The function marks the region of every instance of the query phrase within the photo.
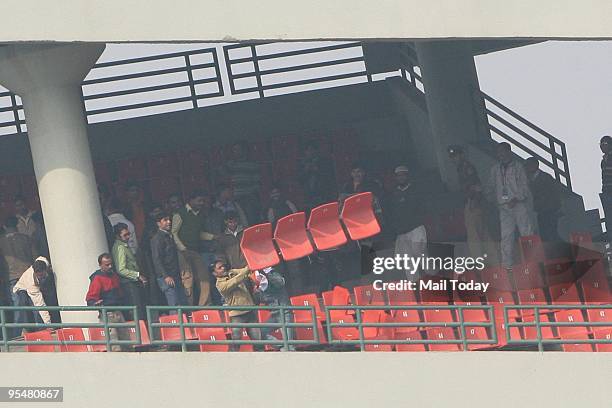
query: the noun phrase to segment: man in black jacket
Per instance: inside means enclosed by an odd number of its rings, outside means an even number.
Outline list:
[[[178,250],[171,234],[171,217],[165,213],[161,213],[156,216],[156,222],[159,229],[154,235],[151,240],[151,249],[152,261],[158,284],[165,296],[169,306],[183,306],[188,304],[184,289],[182,284],[178,259]]]
[[[558,233],[558,221],[561,214],[562,207],[560,186],[550,175],[539,170],[539,163],[538,159],[534,157],[530,157],[525,162],[525,170],[529,179],[529,183],[533,198],[533,207],[536,214],[539,229],[539,233],[543,241],[548,242],[557,242],[561,240]]]
[[[424,223],[425,219],[424,197],[414,184],[410,182],[409,175],[409,169],[405,166],[397,166],[394,172],[396,177],[397,185],[395,189],[390,195],[388,204],[389,208],[388,221],[389,227],[392,228],[396,235],[395,246],[395,254],[412,258],[416,258],[427,255],[427,235]],[[417,276],[418,269],[407,269],[406,272],[408,279],[414,280]]]

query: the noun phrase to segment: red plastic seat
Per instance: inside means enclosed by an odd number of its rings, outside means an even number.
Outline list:
[[[574,232],[570,234],[570,242],[572,245],[572,250],[574,259],[578,260],[582,260],[591,259],[595,253],[591,234],[587,232]]]
[[[429,340],[458,340],[453,329],[449,327],[443,327],[437,328],[430,328],[426,330],[427,336]],[[455,343],[453,344],[440,344],[438,343],[434,344],[430,343],[428,346],[430,351],[460,351],[460,345]]]
[[[597,340],[604,340],[608,341],[612,340],[612,328],[601,328],[593,333],[593,338]],[[595,351],[600,352],[612,352],[612,343],[595,343]]]
[[[347,242],[347,238],[340,223],[338,213],[339,205],[336,201],[315,208],[311,211],[307,226],[315,245],[318,250],[325,250],[335,248],[345,244]]]
[[[496,319],[496,321],[498,316],[500,316],[503,322],[503,309],[505,305],[516,305],[514,298],[513,293],[509,291],[502,291],[488,290],[485,294],[488,304],[493,305]],[[519,315],[518,309],[508,309],[508,317],[513,318]]]
[[[284,217],[278,220],[274,233],[274,239],[277,244],[282,256],[285,261],[295,260],[309,255],[313,253],[314,249],[307,234],[305,226],[306,217],[304,212],[298,212]]]
[[[448,309],[444,309],[427,309],[423,310],[424,320],[429,323],[454,323],[454,314],[452,310]],[[423,306],[443,306],[442,304],[422,303]]]
[[[60,346],[60,352],[88,352],[89,350],[88,346],[84,344],[77,345],[73,344],[67,344],[64,342],[81,341],[85,341],[83,330],[80,328],[64,328],[62,329],[58,329],[56,333],[58,338],[62,343]]]
[[[612,296],[610,287],[604,269],[603,261],[594,261],[590,260],[584,262],[588,265],[588,269],[579,280],[582,288],[585,303],[612,303]]]
[[[423,340],[423,336],[421,332],[415,330],[408,332],[396,332],[395,336],[395,340],[409,340],[414,341]],[[426,351],[425,344],[396,344],[395,347],[397,352],[421,352]]]
[[[525,289],[540,288],[545,286],[540,272],[540,268],[538,263],[532,262],[516,265],[515,264],[512,270],[515,283],[518,290]]]
[[[502,347],[508,345],[508,340],[512,341],[513,340],[522,340],[521,332],[518,327],[514,326],[510,327],[509,333],[507,329],[505,322],[504,324],[503,316],[499,315],[495,316],[497,338],[498,340],[497,347]],[[508,333],[510,338],[508,339]]]
[[[555,312],[555,318],[556,322],[561,323],[585,323],[582,311],[577,309],[573,310],[563,310]],[[576,334],[585,335],[589,334],[591,330],[586,325],[572,326],[558,326],[557,329],[561,338],[572,338],[571,335]]]
[[[490,344],[485,343],[475,344],[468,344],[468,350],[475,350],[492,348],[496,345],[492,343],[492,338],[489,336],[485,327],[481,327],[465,325],[465,335],[467,340],[476,341],[490,341]],[[458,333],[461,333],[460,328]]]
[[[277,251],[272,241],[272,225],[269,223],[263,223],[245,229],[240,243],[240,247],[243,253],[248,265],[251,270],[258,270],[277,265],[280,261]]]
[[[383,291],[376,290],[370,285],[366,285],[364,286],[353,287],[353,290],[355,297],[356,304],[365,306],[368,305],[385,305],[385,299],[384,301]]]
[[[400,290],[393,290],[387,289],[387,294],[390,305],[399,306],[417,304],[416,296],[414,291]]]
[[[179,164],[177,156],[175,153],[167,153],[153,156],[148,159],[147,164],[149,173],[149,177],[154,178],[162,177],[175,176],[179,174]]]
[[[481,271],[482,281],[490,283],[490,290],[501,291],[512,291],[514,290],[509,276],[507,270],[500,266],[493,267],[487,267]]]
[[[89,339],[92,341],[106,341],[106,334],[104,328],[98,327],[91,327],[87,329],[88,331]],[[96,352],[107,352],[106,344],[90,344],[91,351]]]
[[[517,292],[519,301],[519,304],[527,306],[532,305],[543,305],[547,304],[547,303],[544,291],[541,289],[527,289],[523,290],[520,290]],[[534,313],[534,309],[522,309],[520,314],[525,315]]]
[[[588,322],[609,323],[612,328],[612,309],[587,309]],[[602,326],[592,328],[594,331],[602,329]]]
[[[227,340],[226,334],[222,328],[210,327],[206,328],[196,328],[197,335],[197,339],[203,341],[210,341]],[[199,348],[201,352],[229,352],[229,344],[200,344]]]
[[[393,351],[393,344],[375,344],[371,343],[373,344],[366,344],[365,347],[365,351],[372,352],[388,352]],[[381,336],[376,338],[376,340],[389,340],[390,338],[385,336]]]
[[[257,311],[258,321],[261,323],[265,323],[269,318],[271,314],[271,310],[264,310],[260,309],[258,310]],[[279,340],[283,339],[282,329],[281,328],[277,328],[270,332],[270,335],[274,337]],[[271,345],[265,345],[265,349],[273,350],[273,346],[272,348]],[[265,340],[267,339],[262,339]]]
[[[524,326],[524,338],[527,340],[532,340],[536,341],[538,334],[537,328],[534,324],[534,326]],[[541,339],[551,339],[555,338],[553,331],[551,326],[541,326]],[[526,323],[531,323],[535,321],[535,315],[531,314],[532,315],[527,315],[522,318],[522,321]],[[545,323],[551,322],[546,314],[540,314],[539,317],[539,321]]]
[[[44,330],[36,332],[27,333],[29,332],[24,333],[24,341],[53,341],[52,333],[48,330]],[[26,352],[55,352],[55,345],[26,345]]]
[[[323,295],[324,306],[347,306],[351,304],[350,296],[350,292],[346,288],[339,286],[335,286],[332,291],[324,292]],[[353,310],[343,309],[345,310],[339,309],[341,310],[330,310],[329,316],[333,320],[345,315],[353,314]]]
[[[254,352],[254,345],[252,344],[241,344],[239,348],[239,352]],[[247,331],[244,329],[242,330],[242,335],[240,339],[241,340],[252,340],[249,336]]]
[[[349,235],[352,240],[359,240],[371,237],[380,233],[381,229],[373,210],[373,195],[370,191],[349,196],[344,202],[341,213],[341,218],[346,228]]]
[[[359,340],[359,332],[358,327],[346,326],[344,327],[333,327],[331,331],[332,331],[332,338],[339,340]],[[355,323],[355,319],[350,315],[343,315],[331,316],[331,322],[335,324],[350,324]]]
[[[561,305],[568,304],[581,303],[577,287],[575,284],[560,284],[549,287],[549,290],[552,304]]]
[[[363,324],[369,323],[370,324],[376,324],[380,323],[387,322],[387,315],[381,310],[362,310],[361,313],[361,320]],[[364,325],[363,330],[365,340],[366,339],[373,339],[377,338],[381,336],[388,337],[392,333],[391,328],[375,327],[369,327]]]
[[[418,310],[414,309],[406,309],[404,310],[395,310],[393,316],[393,323],[421,323],[421,318]],[[417,330],[420,326],[400,326],[393,328],[395,333],[409,333]]]
[[[295,327],[295,338],[298,340],[306,340],[311,341],[315,340],[314,332],[312,327]],[[323,344],[327,343],[327,339],[320,320],[317,320],[316,323],[318,338],[319,343]],[[309,321],[305,321],[297,322],[295,323],[311,323],[310,319]]]
[[[146,346],[151,344],[146,322],[143,320],[139,320],[140,340],[140,344],[134,347]],[[125,323],[131,323],[131,327],[128,327],[128,333],[130,337],[130,340],[135,342],[138,341],[136,330],[133,320],[132,322],[129,321]],[[186,329],[186,334],[188,333],[187,330],[190,329]],[[180,334],[179,337],[180,339]]]
[[[192,323],[208,323],[210,324],[215,323],[223,323],[221,316],[220,310],[197,310],[192,313]],[[215,329],[220,329],[227,333],[231,333],[231,328],[227,327],[223,327],[212,327]],[[205,327],[196,327],[195,330],[196,336],[199,330],[206,329]]]
[[[308,294],[296,296],[290,298],[291,305],[296,306],[313,306],[315,310],[317,320],[325,320],[326,317],[324,312],[321,310],[318,299],[316,294],[312,293],[313,294]],[[308,322],[312,322],[312,312],[308,310],[293,310],[294,321],[299,323]]]
[[[531,235],[527,236],[523,236],[519,238],[519,244],[521,256],[524,263],[533,262],[545,262],[546,258],[543,245],[540,236],[536,235]]]
[[[460,301],[455,301],[454,304],[458,306],[483,306],[483,308],[474,309],[468,308],[457,310],[457,314],[462,313],[464,322],[486,322],[490,321],[487,312],[486,306],[480,302]],[[459,316],[457,316],[457,321],[459,321]]]
[[[175,327],[160,327],[161,339],[165,341],[181,341],[181,330],[179,326],[179,315],[168,315],[166,316],[160,316],[159,321],[161,323],[171,323],[177,326]],[[185,339],[195,338],[194,337],[191,332],[190,328],[184,326]],[[187,316],[183,313],[182,318],[183,323],[188,323]]]

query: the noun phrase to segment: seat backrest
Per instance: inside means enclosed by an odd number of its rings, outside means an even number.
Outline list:
[[[62,329],[58,329],[56,333],[58,338],[62,343],[66,342],[79,341],[85,341],[83,330],[80,328],[64,328]],[[62,344],[61,343],[60,348],[60,352],[88,352],[89,350],[88,345]]]
[[[383,294],[384,292],[380,290],[376,290],[370,285],[363,286],[359,286],[353,288],[355,299],[357,305],[385,305],[385,302]]]
[[[318,250],[325,250],[335,248],[345,244],[348,240],[340,223],[338,213],[339,205],[336,201],[315,208],[311,211],[307,226],[315,245]]]
[[[415,292],[410,290],[397,290],[387,289],[387,293],[389,304],[397,306],[414,304],[417,302]]]
[[[52,333],[46,329],[42,331],[34,332],[24,334],[24,341],[53,341]],[[55,345],[26,345],[26,352],[55,352]]]
[[[150,339],[146,323],[144,320],[139,320],[140,337],[140,345],[150,345]],[[133,325],[128,327],[128,331],[131,341],[137,341],[136,329],[134,323],[135,322],[125,322]],[[189,329],[185,328],[186,334],[187,334]],[[186,322],[186,318],[184,316],[184,322]],[[180,338],[180,330],[179,332],[179,340]]]
[[[421,332],[414,330],[406,332],[404,331],[396,331],[395,336],[395,340],[403,340],[416,341],[424,339]],[[396,344],[396,351],[410,351],[421,352],[425,351],[425,344]]]
[[[544,262],[546,259],[545,255],[544,250],[540,236],[536,235],[531,235],[527,236],[523,236],[519,238],[519,243],[522,260],[524,262]]]
[[[197,339],[203,341],[212,341],[227,340],[224,330],[221,328],[216,328],[210,327],[208,328],[199,328],[196,330],[197,334]],[[200,344],[200,351],[205,352],[225,352],[229,351],[229,344]]]
[[[520,290],[516,293],[518,293],[519,302],[521,305],[540,304],[546,304],[546,299],[544,291],[541,289],[526,289],[524,290]]]
[[[485,268],[481,271],[482,281],[490,283],[490,290],[505,291],[513,291],[514,289],[509,276],[507,270],[501,266],[494,266]]]
[[[296,306],[313,306],[316,314],[317,320],[325,320],[325,315],[322,311],[320,307],[318,299],[316,294],[312,293],[311,294],[307,294],[296,296],[290,298],[291,305]],[[311,311],[307,310],[293,310],[295,322],[312,322],[312,315]]]
[[[240,246],[248,265],[251,270],[258,270],[277,265],[280,261],[277,251],[272,241],[272,226],[269,222],[250,227],[244,230],[240,244]]]
[[[538,263],[534,262],[528,262],[526,263],[522,263],[514,266],[512,270],[514,279],[517,289],[526,289],[539,288],[544,287],[544,282],[541,275],[540,271],[540,267]]]
[[[443,341],[458,340],[453,329],[449,327],[434,327],[426,330],[428,340],[435,341]],[[434,343],[429,343],[429,351],[460,351],[460,346],[456,343],[452,344]]]
[[[274,233],[274,239],[279,249],[284,260],[287,261],[298,259],[312,254],[315,251],[309,238],[305,227],[306,217],[304,212],[293,213],[278,220]]]
[[[346,228],[349,235],[352,240],[359,240],[371,237],[380,233],[381,229],[373,210],[373,195],[370,191],[349,196],[344,202],[341,213],[341,219]]]
[[[90,341],[106,341],[106,334],[104,328],[98,327],[91,327],[87,329]],[[91,351],[96,352],[103,352],[107,351],[106,344],[90,344]]]
[[[217,323],[222,322],[220,310],[197,310],[192,313],[192,323]]]
[[[581,303],[577,287],[574,283],[567,283],[565,284],[559,284],[550,286],[549,290],[552,304],[566,304]]]
[[[172,323],[177,327],[161,327],[160,330],[162,340],[171,341],[181,340],[181,330],[179,326],[179,319],[178,315],[169,315],[165,316],[160,316],[159,321],[161,323]],[[189,328],[185,327],[184,330],[186,339],[192,337]],[[182,318],[183,323],[188,323],[187,317],[183,313]]]
[[[579,280],[579,282],[582,288],[585,303],[612,303],[612,293],[605,273],[603,261],[590,261],[584,261],[584,266],[587,270]]]

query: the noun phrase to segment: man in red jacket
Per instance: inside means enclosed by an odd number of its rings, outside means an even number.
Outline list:
[[[119,306],[124,305],[123,296],[120,285],[120,277],[114,270],[112,256],[108,253],[103,253],[98,258],[98,262],[100,269],[94,272],[90,277],[90,283],[86,297],[87,306]],[[111,341],[115,342],[119,340],[130,340],[129,334],[124,326],[123,328],[110,328],[109,331]],[[120,311],[112,311],[106,310],[107,323],[125,323],[124,317]],[[111,351],[120,351],[123,349],[119,344],[111,345]],[[102,316],[100,313],[100,322],[103,322]]]

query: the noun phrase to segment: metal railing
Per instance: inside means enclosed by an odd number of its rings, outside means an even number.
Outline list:
[[[61,346],[71,346],[84,345],[88,346],[105,345],[108,352],[113,350],[113,346],[137,346],[142,344],[142,335],[138,321],[138,311],[136,306],[46,306],[42,307],[30,306],[0,306],[0,331],[2,335],[2,347],[4,352],[10,351],[11,346],[42,346],[46,345]],[[104,332],[104,340],[66,340],[62,339],[52,340],[12,340],[9,336],[9,329],[37,329],[41,330],[66,329],[70,328],[91,329],[102,328]],[[97,312],[101,322],[97,323],[90,322],[76,323],[15,323],[7,321],[7,312],[13,313],[17,311],[36,313],[40,311],[56,312]],[[135,321],[121,323],[109,322],[107,312],[122,312],[125,311],[131,312]],[[135,338],[130,340],[113,340],[111,334],[111,329],[134,328]]]
[[[503,310],[506,327],[506,340],[509,345],[515,345],[536,344],[540,352],[544,351],[544,345],[583,344],[595,345],[598,344],[612,344],[612,339],[582,338],[562,338],[560,335],[555,338],[544,338],[542,332],[542,328],[551,328],[574,327],[584,328],[591,327],[607,327],[612,329],[612,321],[608,322],[601,322],[579,321],[569,322],[543,321],[541,316],[563,310],[578,310],[583,311],[591,309],[597,309],[612,310],[612,304],[602,305],[585,305],[579,304],[577,305],[505,305]],[[536,339],[520,339],[512,338],[511,331],[514,327],[522,328],[527,327],[532,327],[536,329]],[[521,311],[526,312],[533,312],[533,321],[525,322],[519,322],[509,318],[509,311],[514,310],[519,311],[519,317]]]
[[[489,95],[479,89],[474,89],[474,107],[483,104],[486,121],[486,130],[492,138],[496,137],[506,141],[518,149],[524,154],[537,157],[540,162],[550,169],[556,180],[563,184],[571,191],[572,187],[567,153],[565,143],[531,122]],[[402,67],[401,72],[403,78],[422,94],[426,92],[415,52],[409,48],[401,52]],[[480,116],[475,112],[475,121]],[[477,128],[482,128],[479,122]]]
[[[316,312],[313,306],[179,306],[147,306],[147,314],[149,331],[151,338],[150,345],[171,346],[180,346],[183,352],[188,351],[188,345],[223,345],[238,346],[242,345],[265,346],[282,346],[284,350],[288,350],[290,346],[302,346],[319,345],[320,341],[317,326]],[[279,311],[280,323],[261,322],[255,323],[235,323],[222,321],[206,323],[185,321],[186,315],[182,312],[194,312],[199,310],[224,312],[228,311]],[[219,328],[226,329],[239,328],[243,329],[254,328],[261,329],[265,328],[280,329],[283,338],[276,341],[264,339],[258,340],[249,339],[243,340],[216,340],[200,340],[197,332],[198,328]],[[285,311],[293,312],[298,311],[310,311],[312,319],[310,323],[300,323],[286,321]],[[298,340],[289,335],[289,332],[297,328],[308,328],[313,330],[313,340]],[[179,339],[156,339],[157,329],[174,329],[179,329]],[[176,313],[177,319],[176,323],[168,322],[154,322],[152,316],[161,312],[169,312]],[[196,333],[190,332],[195,329]]]
[[[148,334],[141,331],[137,307],[133,306],[100,307],[74,306],[22,307],[0,306],[0,327],[2,351],[10,351],[13,347],[53,345],[63,347],[84,345],[89,346],[104,345],[107,351],[113,351],[113,346],[149,347],[164,346],[178,346],[182,352],[194,350],[194,346],[210,345],[219,346],[279,346],[288,351],[293,346],[358,346],[361,351],[367,350],[369,345],[458,345],[466,352],[474,345],[491,345],[490,349],[497,349],[503,344],[510,346],[536,346],[540,352],[547,345],[580,344],[612,344],[612,338],[564,338],[560,336],[545,337],[542,331],[546,328],[576,327],[585,328],[612,328],[612,321],[591,322],[587,319],[572,322],[544,321],[541,315],[567,310],[612,310],[612,304],[602,305],[504,305],[503,314],[505,329],[505,343],[498,338],[498,326],[495,320],[494,305],[414,305],[329,306],[325,307],[327,339],[320,337],[321,320],[312,306],[147,306]],[[10,323],[6,314],[17,310],[36,312],[40,310],[66,312],[95,312],[99,314],[100,322],[64,323]],[[78,329],[101,329],[105,332],[102,340],[67,340],[60,338],[56,340],[25,340],[9,338],[9,330],[14,328],[43,330]],[[199,310],[225,312],[232,310],[257,311],[279,311],[279,322],[234,323],[228,320],[193,322],[193,314]],[[455,314],[457,321],[438,322],[416,321],[365,321],[363,313],[369,311],[379,311],[384,314],[407,310],[418,311],[447,310]],[[420,332],[438,328],[450,328],[459,335],[443,339],[417,338],[408,340],[396,336],[389,338],[381,335],[381,330],[405,328]],[[235,328],[247,329],[252,328],[259,329],[268,328],[273,332],[280,329],[281,338],[277,340],[229,339],[225,337],[227,331]],[[131,322],[118,323],[108,322],[108,311],[129,311],[134,318]],[[522,329],[527,327],[536,328],[536,338],[512,338],[512,328]],[[286,312],[306,311],[310,314],[308,321],[295,322],[286,320]],[[467,320],[463,313],[479,309],[487,314],[489,320]],[[223,338],[206,338],[207,333],[199,334],[197,329],[218,328],[223,329]],[[133,334],[129,340],[113,339],[110,331],[123,329],[131,329]],[[533,321],[518,321],[508,314],[512,310],[532,313]],[[483,327],[488,334],[486,338],[479,336],[468,338],[467,330]],[[311,330],[311,339],[297,339],[293,332],[301,328]],[[161,313],[171,313],[174,322],[158,322],[154,317]],[[354,314],[354,319],[333,317],[333,313],[342,311]],[[337,329],[355,329],[350,336],[341,334]],[[366,335],[367,329],[377,329],[377,336]],[[190,312],[192,317],[191,322],[188,317]],[[144,343],[145,338],[150,340]]]
[[[469,345],[477,345],[488,344],[493,346],[498,343],[495,325],[494,309],[492,305],[410,305],[394,306],[388,305],[372,306],[354,306],[327,306],[325,310],[327,322],[327,334],[330,344],[349,345],[359,345],[361,351],[366,351],[366,345],[385,344],[395,345],[400,344],[430,344],[434,345],[439,344],[444,345],[453,344],[462,345],[462,351],[469,351]],[[363,322],[363,312],[368,310],[379,311],[395,311],[414,310],[418,311],[437,310],[447,310],[457,312],[458,322],[453,321],[445,322]],[[388,339],[366,338],[364,328],[412,328],[419,330],[438,327],[449,328],[457,328],[459,332],[459,338],[437,340],[425,339],[408,340],[404,339]],[[464,316],[464,310],[481,310],[487,312],[491,319],[485,322],[465,321]],[[490,330],[491,336],[486,339],[469,339],[466,334],[466,326],[470,328],[477,327],[482,327]],[[334,322],[331,317],[332,311],[353,311],[355,315],[355,322]],[[357,328],[358,339],[336,339],[334,333],[336,328]]]

